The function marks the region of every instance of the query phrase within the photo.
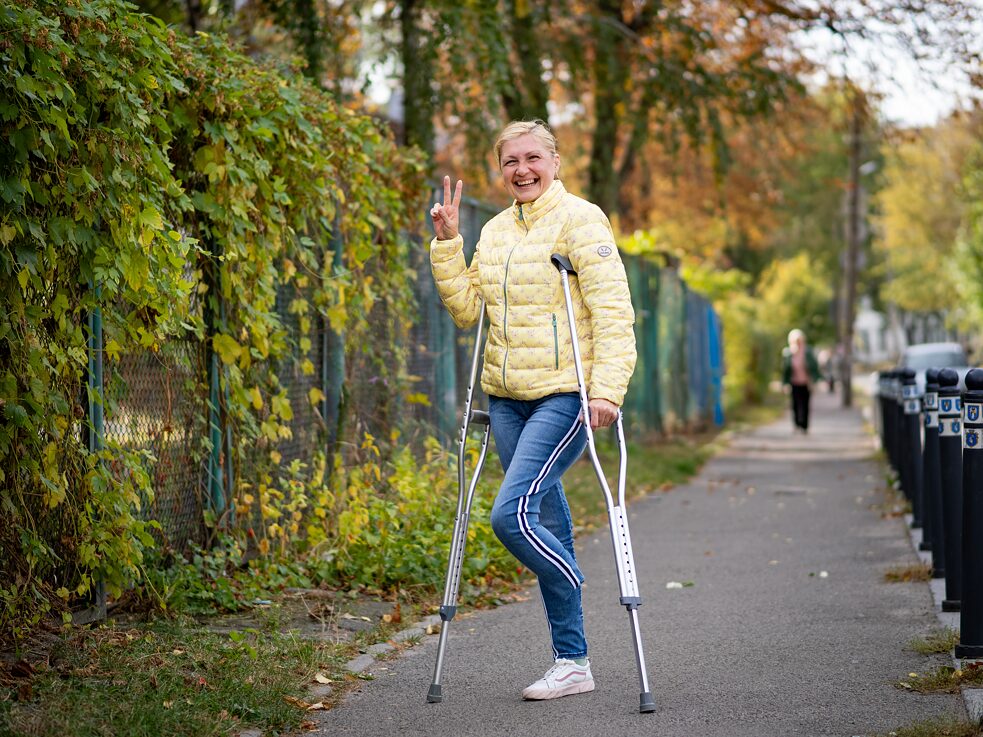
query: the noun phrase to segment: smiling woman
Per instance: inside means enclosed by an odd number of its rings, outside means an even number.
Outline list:
[[[452,197],[450,178],[444,178],[444,203],[436,203],[431,210],[436,236],[431,246],[432,269],[440,297],[459,328],[475,324],[485,308],[489,324],[481,383],[488,397],[491,428],[505,474],[491,513],[492,528],[508,550],[538,577],[549,626],[554,664],[543,677],[522,691],[523,698],[540,701],[594,690],[584,633],[581,588],[584,578],[574,554],[572,517],[560,478],[584,451],[586,443],[568,316],[559,274],[550,259],[555,253],[568,259],[577,275],[571,286],[572,315],[580,342],[591,428],[606,427],[616,421],[635,364],[634,317],[625,271],[607,218],[597,206],[567,192],[557,177],[561,163],[554,136],[543,121],[515,121],[504,128],[495,145],[504,186],[515,202],[484,225],[471,265],[466,264],[457,221],[463,183],[458,181]]]

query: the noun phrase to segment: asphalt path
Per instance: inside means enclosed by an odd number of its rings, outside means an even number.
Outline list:
[[[874,446],[857,410],[840,410],[833,396],[816,392],[809,435],[794,434],[787,419],[736,436],[690,484],[628,503],[643,605],[639,613],[656,713],[638,714],[638,681],[626,610],[620,606],[610,540],[606,527],[578,540],[578,558],[586,576],[583,605],[596,691],[547,702],[523,702],[520,690],[543,674],[552,659],[539,594],[531,588],[525,601],[456,618],[451,624],[443,677],[443,704],[426,704],[438,639],[432,635],[394,660],[380,662],[369,670],[375,676],[335,709],[316,715],[317,735],[489,736],[644,735],[682,737],[808,737],[873,735],[936,717],[965,718],[965,708],[959,695],[918,695],[894,686],[909,674],[952,663],[948,656],[921,656],[905,647],[909,641],[939,628],[927,583],[885,584],[882,573],[891,566],[917,563],[902,518],[883,516],[883,466],[873,457]]]

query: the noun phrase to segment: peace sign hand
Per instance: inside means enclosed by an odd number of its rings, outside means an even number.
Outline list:
[[[450,176],[444,176],[444,203],[436,202],[430,212],[433,222],[436,235],[439,240],[449,240],[455,238],[459,231],[459,207],[464,182],[457,180],[453,198],[451,197]]]

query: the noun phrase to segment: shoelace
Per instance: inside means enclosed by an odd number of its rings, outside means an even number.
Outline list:
[[[543,678],[543,680],[547,680],[557,671],[564,667],[572,665],[576,665],[576,663],[569,663],[571,662],[562,663],[556,662],[546,673]]]

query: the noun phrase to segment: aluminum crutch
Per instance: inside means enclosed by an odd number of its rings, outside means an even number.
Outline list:
[[[430,703],[442,702],[441,676],[449,626],[456,613],[458,592],[462,570],[470,513],[476,487],[486,456],[490,432],[490,418],[488,412],[471,409],[478,365],[480,360],[485,313],[485,304],[482,300],[469,381],[460,431],[458,462],[458,487],[459,491],[454,529],[452,536],[443,600],[439,613],[442,622],[433,679],[426,699]],[[469,484],[466,483],[465,464],[465,451],[469,425],[484,425],[479,456]]]
[[[568,277],[577,275],[569,259],[559,254],[552,254],[551,261],[560,273],[571,336],[577,380],[587,438],[587,445],[594,470],[605,497],[620,589],[620,603],[627,608],[637,664],[641,691],[639,712],[655,712],[656,706],[649,687],[639,626],[637,609],[641,604],[629,530],[625,498],[627,455],[622,416],[619,410],[616,424],[620,459],[618,485],[618,499],[616,505],[596,452],[593,432],[590,426],[588,401]]]

